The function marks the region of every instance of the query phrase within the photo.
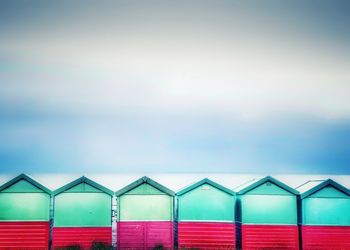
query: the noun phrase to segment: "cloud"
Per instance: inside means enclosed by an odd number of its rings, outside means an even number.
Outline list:
[[[29,117],[25,119],[7,119],[1,122],[0,136],[3,140],[0,144],[0,169],[4,172],[32,171],[49,172],[181,172],[212,172],[297,173],[348,173],[349,157],[346,150],[350,139],[349,122],[327,121],[321,119],[281,117],[254,122],[228,119],[217,116],[197,117],[182,115],[176,116],[172,115],[164,116],[137,116],[133,115],[114,117],[65,117],[49,116]]]
[[[334,171],[330,166],[334,162],[337,171],[345,171],[343,167],[349,162],[345,152],[346,144],[341,137],[348,138],[347,123],[350,116],[350,71],[350,48],[348,5],[341,1],[330,4],[324,1],[317,7],[303,1],[266,2],[204,1],[125,1],[80,2],[62,1],[55,3],[36,1],[30,4],[16,1],[1,1],[0,6],[0,75],[0,123],[3,129],[0,161],[1,167],[26,168],[26,164],[45,170],[49,166],[54,169],[66,166],[80,166],[76,169],[96,169],[99,165],[103,169],[130,167],[135,170],[149,168],[155,171],[168,166],[174,170],[179,166],[193,170],[208,169],[220,164],[220,171],[228,171],[237,165],[239,170],[264,171],[272,167],[289,172],[296,164],[295,171],[317,170],[309,166],[322,166],[320,171]]]

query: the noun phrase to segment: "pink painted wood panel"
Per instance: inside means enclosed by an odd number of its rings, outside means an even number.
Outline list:
[[[235,241],[236,236],[235,223],[209,222],[178,222],[178,241],[180,249],[228,249],[235,249],[236,239]]]
[[[44,250],[48,249],[49,243],[49,222],[0,222],[0,249],[12,249],[21,250],[27,249]]]
[[[298,225],[250,225],[242,224],[242,248],[245,250],[271,249],[287,250],[299,250],[299,242]]]
[[[94,241],[98,242],[102,242],[111,245],[112,243],[112,227],[54,227],[52,234],[52,245],[53,249],[75,245],[79,245],[83,249],[90,249]]]
[[[142,221],[138,222],[127,222],[123,221],[117,223],[117,241],[118,249],[131,249],[135,250],[142,249],[148,249],[153,248],[157,246],[161,246],[165,249],[174,249],[174,226],[173,222],[166,221],[164,222],[146,222]]]
[[[350,226],[320,226],[302,225],[302,240],[303,250],[350,250]]]

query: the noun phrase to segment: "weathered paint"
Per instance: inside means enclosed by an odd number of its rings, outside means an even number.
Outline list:
[[[302,240],[303,250],[350,250],[350,226],[312,226],[302,225]]]
[[[174,231],[174,227],[173,222],[144,222],[141,221],[137,222],[117,222],[117,241],[118,249],[151,249],[157,246],[161,246],[165,249],[174,249],[174,237],[173,233]]]
[[[336,199],[332,198],[307,198],[302,201],[303,220],[303,224],[308,225],[337,225],[350,226],[350,198],[340,198]]]
[[[209,184],[205,183],[187,192],[182,195],[178,196],[178,221],[227,221],[234,222],[235,220],[234,208],[235,202],[235,198],[233,195],[223,191]]]
[[[54,191],[54,195],[57,195],[64,192],[71,192],[75,193],[84,192],[93,192],[91,193],[102,192],[108,194],[113,197],[113,191],[112,191],[105,187],[89,179],[84,176],[81,177]]]
[[[178,222],[178,244],[180,249],[235,249],[235,223],[201,222]]]
[[[314,193],[308,196],[308,197],[313,198],[349,198],[349,195],[348,195],[340,190],[330,185],[329,185],[327,186],[326,186]]]
[[[246,250],[261,249],[280,249],[278,250],[286,249],[295,250],[299,249],[299,245],[298,226],[296,225],[247,225],[241,224],[242,236],[242,249]]]
[[[160,195],[165,194],[165,193],[158,189],[150,185],[151,184],[144,183],[125,193],[125,194],[132,195]]]
[[[54,193],[54,227],[100,227],[111,226],[112,220],[112,196],[113,192],[85,177],[82,177],[58,189]]]
[[[3,190],[2,191],[2,192],[13,193],[42,193],[45,191],[37,187],[25,179],[22,179],[14,183],[10,186]]]
[[[120,190],[116,192],[118,209],[117,238],[118,249],[151,249],[159,245],[166,249],[173,249],[174,245],[174,228],[173,217],[174,192],[147,177],[143,177]]]
[[[243,249],[299,249],[299,243],[297,198],[298,192],[275,179],[271,177],[265,177],[259,181],[250,185],[239,192],[238,200],[239,210],[239,219],[241,223],[240,233],[242,238],[241,244]]]
[[[346,226],[350,226],[350,196],[346,195],[333,187],[329,186],[322,189],[314,194],[303,199],[302,201],[303,225],[331,225]]]
[[[268,176],[250,185],[238,192],[239,217],[239,221],[244,224],[260,224],[264,225],[268,224],[275,225],[275,224],[282,225],[296,225],[298,222],[297,197],[298,192],[275,179],[269,176]]]
[[[300,193],[294,189],[285,184],[270,176],[267,176],[257,181],[252,182],[248,182],[247,185],[244,184],[234,189],[239,192],[237,193],[239,194],[245,194],[249,192],[251,194],[278,194],[276,195],[291,194],[297,195]]]
[[[254,195],[291,195],[291,193],[284,189],[280,187],[274,183],[270,181],[267,181],[265,182],[251,190],[245,193],[245,194]]]
[[[49,221],[50,199],[50,195],[43,190],[30,183],[28,179],[19,179],[18,181],[7,187],[0,192],[0,221]]]
[[[350,193],[348,189],[331,180],[327,180],[307,191],[301,195],[302,201],[302,244],[304,250],[324,250],[328,249],[337,250],[350,249]]]
[[[52,232],[53,238],[52,245],[53,249],[75,245],[79,245],[82,249],[86,250],[91,249],[93,242],[101,242],[110,245],[112,244],[112,227],[54,227]]]
[[[118,221],[172,221],[174,216],[173,217],[174,192],[147,177],[142,177],[142,178],[134,182],[117,192],[118,214]]]
[[[49,223],[50,199],[51,191],[26,175],[22,174],[4,184],[0,188],[0,249],[48,249],[49,241]]]
[[[37,250],[47,250],[49,242],[49,222],[0,222],[0,249],[3,250],[7,249],[26,250],[30,249]]]
[[[247,194],[240,197],[242,218],[242,223],[253,224],[297,224],[297,204],[295,195],[253,195]]]
[[[66,193],[62,193],[56,196],[55,195],[54,208],[54,226],[61,227],[80,227],[84,226],[88,227],[101,226],[111,226],[111,198],[108,194],[97,192],[99,193],[76,193],[68,192]]]
[[[113,192],[85,177],[82,177],[58,189],[54,193],[54,225],[52,233],[52,244],[54,249],[56,248],[75,245],[79,245],[84,249],[90,249],[94,241],[111,244],[112,238],[112,196]]]
[[[121,221],[171,221],[173,218],[173,197],[169,196],[165,194],[125,194],[118,199],[119,205],[119,212],[120,210],[119,219]]]
[[[177,193],[178,230],[178,241],[180,249],[235,249],[235,200],[234,192],[208,179],[204,179],[184,189]]]
[[[6,193],[0,192],[0,221],[49,221],[50,201],[50,195],[43,193]]]

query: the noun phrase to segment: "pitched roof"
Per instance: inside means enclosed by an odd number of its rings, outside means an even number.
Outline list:
[[[200,186],[204,184],[208,184],[214,187],[231,195],[235,195],[235,192],[207,178],[205,178],[183,189],[176,193],[176,195],[180,196]]]
[[[251,179],[233,188],[233,191],[237,193],[242,190],[254,183],[260,179],[252,178],[254,179]]]
[[[311,195],[328,186],[331,186],[344,193],[349,196],[350,196],[350,190],[340,184],[336,182],[331,179],[328,179],[324,181],[310,189],[301,194],[301,199],[303,199]]]
[[[52,193],[52,191],[41,184],[35,180],[31,177],[25,174],[21,174],[16,177],[12,179],[4,184],[0,186],[0,191],[4,190],[18,182],[22,180],[24,180],[28,182],[39,189],[51,195]]]
[[[115,196],[120,196],[143,184],[146,183],[155,188],[171,196],[173,196],[175,195],[174,191],[171,190],[155,181],[145,176],[135,181],[123,188],[119,190],[115,193],[117,195]]]
[[[53,193],[55,195],[57,195],[82,183],[85,183],[111,196],[113,196],[114,192],[111,190],[99,184],[84,176],[81,177],[67,184],[60,188],[56,189]]]
[[[303,193],[307,191],[321,183],[325,181],[325,179],[321,180],[309,180],[300,185],[299,184],[296,188],[295,186],[295,189],[300,192],[298,193]]]
[[[246,193],[267,182],[270,182],[283,189],[286,191],[295,195],[298,195],[299,193],[298,191],[281,182],[274,178],[270,176],[267,176],[257,181],[242,189],[237,193],[240,195],[244,194]]]

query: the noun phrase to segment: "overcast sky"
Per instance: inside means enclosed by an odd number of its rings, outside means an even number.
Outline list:
[[[346,0],[312,1],[262,1],[180,0],[70,1],[0,0],[0,172],[44,172],[208,172],[350,174],[350,2]]]

